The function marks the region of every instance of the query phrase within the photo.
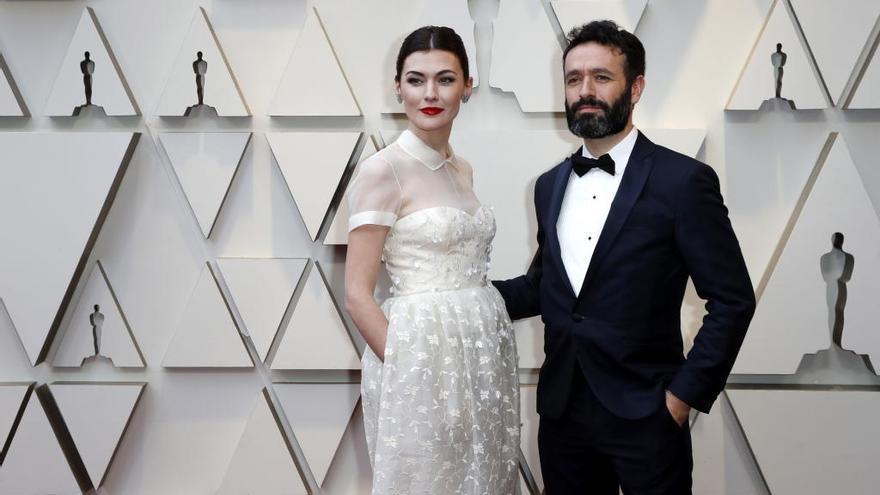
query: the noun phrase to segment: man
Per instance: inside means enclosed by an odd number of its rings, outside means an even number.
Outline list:
[[[679,494],[691,492],[692,454],[687,419],[691,407],[706,413],[723,388],[756,305],[753,289],[719,189],[718,177],[709,166],[651,142],[632,126],[632,110],[644,91],[644,48],[639,40],[610,21],[596,21],[573,30],[563,57],[566,111],[570,131],[584,139],[584,147],[536,180],[535,192],[539,248],[526,275],[495,283],[513,319],[541,315],[545,326],[545,359],[538,381],[539,449],[547,495],[617,494],[619,485],[625,494]],[[707,303],[708,314],[686,360],[680,332],[680,310],[688,276]]]

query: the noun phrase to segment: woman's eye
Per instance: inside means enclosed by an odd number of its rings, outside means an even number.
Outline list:
[[[445,77],[440,79],[440,83],[443,84],[451,84],[455,82],[455,78],[449,77]]]
[[[418,85],[422,83],[423,82],[419,79],[415,78],[409,78],[408,80],[407,78],[407,83],[411,85]]]

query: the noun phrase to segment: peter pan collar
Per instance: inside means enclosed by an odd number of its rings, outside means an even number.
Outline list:
[[[396,141],[403,150],[431,170],[438,170],[445,162],[451,162],[454,158],[454,154],[451,146],[447,145],[449,158],[445,158],[444,156],[426,144],[417,136],[412,132],[405,129]]]

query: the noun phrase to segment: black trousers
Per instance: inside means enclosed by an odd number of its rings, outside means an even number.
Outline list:
[[[658,410],[650,416],[636,420],[620,418],[606,409],[592,393],[581,372],[577,370],[567,408],[563,416],[557,420],[540,418],[538,438],[540,459],[546,495],[618,495],[620,489],[627,495],[691,495],[693,460],[689,425],[679,426],[669,413],[664,402],[658,405]]]

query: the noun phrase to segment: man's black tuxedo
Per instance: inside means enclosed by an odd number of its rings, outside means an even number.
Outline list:
[[[698,411],[707,412],[723,388],[755,308],[754,290],[721,196],[717,174],[705,164],[653,143],[640,132],[589,265],[580,294],[574,294],[561,259],[556,225],[572,166],[569,158],[539,177],[535,187],[538,250],[526,275],[493,283],[502,295],[513,320],[541,314],[545,327],[545,361],[541,368],[537,393],[538,411],[543,418],[559,418],[565,411],[577,365],[594,395],[610,411],[621,418],[636,419],[652,415],[664,403],[666,389]],[[687,360],[683,356],[680,311],[688,277],[692,278],[698,294],[707,301],[707,314]]]

